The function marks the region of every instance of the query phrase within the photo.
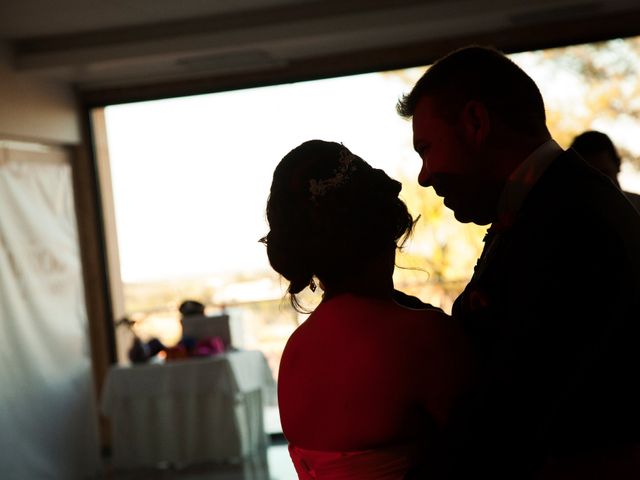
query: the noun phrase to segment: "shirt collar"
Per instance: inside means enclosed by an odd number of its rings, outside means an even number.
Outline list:
[[[552,162],[556,158],[564,151],[555,140],[550,139],[539,146],[511,173],[503,190],[498,206],[498,220],[511,219],[519,211],[526,196]]]

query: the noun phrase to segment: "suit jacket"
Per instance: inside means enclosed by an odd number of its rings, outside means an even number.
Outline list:
[[[589,166],[573,150],[560,155],[548,168],[529,193],[513,222],[497,233],[494,225],[472,280],[454,304],[453,315],[461,320],[476,352],[479,370],[478,383],[463,404],[453,413],[451,429],[453,463],[461,477],[470,478],[484,473],[496,478],[530,478],[548,458],[562,458],[640,441],[640,428],[638,384],[640,372],[640,216],[613,183]]]
[[[623,189],[623,192],[627,198],[638,211],[640,212],[640,195],[636,193],[624,191]]]

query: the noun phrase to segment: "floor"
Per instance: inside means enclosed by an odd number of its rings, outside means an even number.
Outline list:
[[[111,472],[106,475],[106,479],[111,480],[296,480],[297,476],[289,456],[284,438],[275,436],[265,451],[255,457],[249,458],[240,464],[208,464],[196,465],[180,469],[158,466],[158,468],[150,468]]]
[[[270,439],[269,446],[260,454],[246,460],[240,464],[201,464],[179,469],[168,467],[148,468],[123,471],[110,471],[107,466],[105,480],[298,480],[287,449],[287,443],[282,433],[277,407],[265,407],[264,414],[265,430]]]

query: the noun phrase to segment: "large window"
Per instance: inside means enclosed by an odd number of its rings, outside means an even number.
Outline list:
[[[124,314],[135,322],[134,331],[145,340],[156,335],[168,346],[180,340],[178,306],[184,299],[199,299],[211,313],[224,310],[230,314],[234,341],[238,347],[262,349],[276,372],[285,340],[304,318],[293,311],[283,297],[286,284],[269,267],[263,245],[257,242],[268,230],[263,214],[274,167],[290,149],[311,138],[339,141],[372,164],[403,182],[403,196],[414,215],[422,215],[416,231],[397,263],[396,286],[447,310],[470,276],[481,247],[484,228],[457,223],[433,192],[415,185],[420,162],[411,147],[411,125],[394,113],[397,98],[408,91],[426,67],[411,69],[108,107],[104,110],[119,261]],[[598,129],[610,135],[625,158],[620,185],[629,190],[640,190],[638,171],[640,148],[638,132],[640,41],[636,38],[543,51],[523,53],[511,56],[537,81],[545,98],[550,127],[555,138],[566,148],[575,134],[587,129]],[[125,336],[119,335],[120,358],[129,346]],[[311,306],[320,299],[309,291],[305,299]]]

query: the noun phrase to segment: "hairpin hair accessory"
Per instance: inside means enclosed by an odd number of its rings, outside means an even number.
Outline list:
[[[339,165],[337,169],[335,169],[332,176],[323,180],[311,179],[309,182],[309,190],[312,200],[316,201],[318,197],[325,195],[328,191],[336,189],[348,181],[351,175],[357,168],[357,162],[353,161],[359,158],[351,153],[346,147],[342,147],[339,154]]]

